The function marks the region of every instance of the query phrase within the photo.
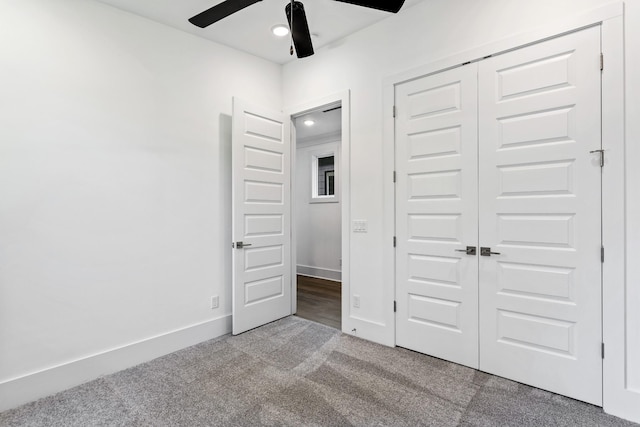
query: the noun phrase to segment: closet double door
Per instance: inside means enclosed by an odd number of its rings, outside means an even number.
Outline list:
[[[410,81],[396,86],[396,236],[396,341],[397,345],[591,403],[602,404],[601,235],[600,28],[595,27]]]

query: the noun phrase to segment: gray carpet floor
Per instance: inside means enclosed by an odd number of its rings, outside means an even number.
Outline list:
[[[629,426],[636,425],[605,414],[597,407],[400,348],[389,348],[343,334],[337,330],[293,316],[283,319],[238,336],[226,336],[191,347],[0,414],[0,426],[367,426]]]

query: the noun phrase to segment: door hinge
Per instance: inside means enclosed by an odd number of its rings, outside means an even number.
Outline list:
[[[396,118],[396,108],[395,104],[392,108],[392,112],[393,118]]]
[[[601,263],[604,263],[605,251],[603,246],[601,246]]]
[[[600,70],[603,71],[604,67],[604,57],[602,52],[600,55]]]
[[[603,360],[605,357],[605,344],[603,343],[601,343],[601,356]]]
[[[396,175],[396,171],[393,171],[393,182],[396,183],[396,179],[397,179]]]
[[[393,245],[394,249],[396,247],[396,243],[397,241],[396,236],[393,236]]]
[[[395,300],[394,299],[393,305],[393,309],[394,313],[397,312],[397,304]]]

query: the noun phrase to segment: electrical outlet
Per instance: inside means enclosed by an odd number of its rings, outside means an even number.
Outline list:
[[[212,296],[211,299],[211,309],[215,309],[219,308],[219,296]]]
[[[360,308],[360,296],[358,295],[354,295],[353,298],[353,307],[356,308]]]

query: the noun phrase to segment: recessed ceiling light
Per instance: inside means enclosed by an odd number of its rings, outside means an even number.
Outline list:
[[[307,126],[313,126],[315,123],[315,121],[311,119],[305,119],[303,123]]]
[[[280,24],[279,24],[272,27],[271,30],[273,34],[279,37],[283,37],[289,34],[289,29],[286,25]]]

